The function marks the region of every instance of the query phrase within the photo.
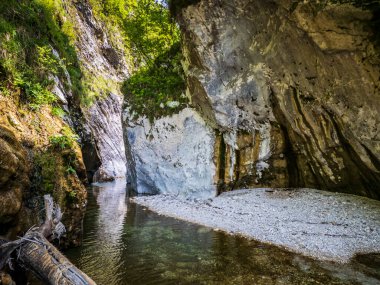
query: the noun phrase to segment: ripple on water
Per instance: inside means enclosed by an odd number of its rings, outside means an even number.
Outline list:
[[[124,180],[111,183],[98,184],[89,190],[89,203],[84,222],[84,237],[82,246],[67,252],[68,257],[80,268],[95,280],[99,285],[146,284],[263,284],[380,284],[379,277],[368,271],[368,267],[361,267],[356,264],[344,265],[315,261],[308,258],[238,236],[234,236],[174,219],[161,216],[131,202],[127,199]]]

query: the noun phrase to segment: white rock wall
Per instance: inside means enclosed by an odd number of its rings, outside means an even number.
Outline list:
[[[125,177],[126,171],[126,161],[122,127],[121,122],[121,105],[122,98],[119,96],[112,93],[107,97],[96,101],[86,112],[86,118],[93,137],[97,147],[97,153],[102,164],[101,165],[94,175],[94,181],[109,181],[118,178]]]
[[[200,198],[206,198],[216,196],[216,186],[213,181],[215,173],[215,166],[213,161],[214,151],[215,136],[212,129],[206,125],[204,121],[194,109],[186,108],[184,110],[170,117],[165,117],[157,120],[151,125],[148,119],[141,118],[133,122],[126,123],[128,140],[130,145],[132,155],[135,163],[137,192],[142,193],[168,193],[185,197]]]

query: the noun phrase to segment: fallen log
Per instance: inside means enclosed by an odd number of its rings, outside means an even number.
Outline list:
[[[11,256],[15,255],[17,263],[33,272],[39,278],[47,284],[52,285],[96,285],[96,283],[84,273],[77,268],[56,248],[48,241],[46,237],[59,237],[65,231],[63,225],[60,221],[62,215],[59,207],[55,207],[51,196],[44,196],[45,202],[45,214],[46,212],[45,222],[39,227],[30,229],[24,236],[17,240],[5,243],[0,246],[0,270],[11,260]]]
[[[27,233],[23,238],[24,240],[23,244],[18,251],[19,259],[24,266],[32,271],[42,280],[48,284],[77,285],[91,285],[96,284],[88,276],[77,268],[61,253],[39,232],[32,230]]]

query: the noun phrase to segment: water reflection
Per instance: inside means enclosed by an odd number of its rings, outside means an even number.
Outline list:
[[[105,183],[98,183],[93,185],[93,194],[99,207],[98,216],[97,239],[105,241],[110,245],[117,245],[120,238],[123,227],[125,217],[127,212],[126,193],[126,182],[124,178],[113,182]]]
[[[84,231],[83,246],[78,249],[74,249],[68,252],[69,256],[82,268],[91,275],[96,276],[101,276],[101,278],[97,277],[98,285],[103,284],[119,284],[120,276],[120,268],[123,257],[120,249],[122,242],[121,238],[126,214],[128,206],[126,193],[125,180],[121,179],[113,182],[94,184],[89,192],[88,205],[84,221]]]
[[[220,232],[174,219],[160,216],[138,205],[128,202],[122,181],[114,183],[101,184],[93,187],[89,194],[89,204],[84,223],[85,236],[83,246],[68,252],[69,258],[100,285],[147,284],[294,284],[380,284],[378,277],[353,264],[345,265],[322,263],[270,246],[240,237],[228,235]]]

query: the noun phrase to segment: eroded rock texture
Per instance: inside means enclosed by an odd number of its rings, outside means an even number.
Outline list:
[[[122,98],[119,96],[112,93],[107,97],[96,101],[87,111],[88,122],[97,147],[97,153],[102,163],[101,165],[95,173],[93,179],[95,181],[106,181],[113,180],[118,177],[125,177],[126,171],[126,162],[122,128],[121,123],[121,110]]]
[[[126,168],[124,163],[126,163],[121,121],[122,95],[119,89],[120,83],[127,78],[129,74],[126,61],[121,48],[119,48],[115,42],[111,43],[109,32],[106,26],[101,22],[95,19],[92,8],[87,0],[75,3],[75,9],[70,10],[76,26],[78,37],[76,44],[79,59],[84,73],[90,80],[87,84],[89,98],[93,97],[91,102],[86,104],[82,104],[82,110],[84,117],[84,126],[79,127],[82,131],[81,135],[85,142],[83,150],[87,169],[91,181],[93,175],[94,181],[107,181],[112,180],[118,177],[125,177]]]
[[[29,181],[28,176],[30,168],[27,159],[26,152],[11,130],[0,125],[0,224],[9,223],[17,215],[21,208],[23,195],[23,191],[25,191],[29,185]]]
[[[78,38],[76,43],[78,56],[86,72],[91,72],[91,75],[105,78],[111,81],[118,82],[128,76],[127,64],[122,51],[119,47],[117,47],[115,42],[111,43],[110,37],[110,33],[104,23],[97,20],[94,16],[93,9],[88,0],[76,2],[74,12],[72,16],[75,18],[75,24],[78,34]],[[121,39],[121,35],[116,35],[120,39]],[[112,33],[117,33],[117,31],[112,31]]]
[[[177,17],[184,35],[185,69],[192,102],[209,124],[219,132],[219,142],[216,146],[217,173],[216,179],[223,188],[266,186],[288,186],[320,188],[353,193],[380,199],[380,133],[379,52],[374,44],[373,11],[365,10],[350,4],[333,4],[326,1],[261,1],[246,0],[220,1],[204,0],[177,10]]]
[[[81,240],[82,222],[86,204],[86,169],[91,179],[95,172],[96,180],[111,180],[117,177],[125,176],[125,155],[121,124],[121,96],[118,87],[128,74],[124,54],[111,42],[106,25],[95,19],[92,9],[88,1],[75,1],[64,4],[67,16],[74,27],[77,35],[75,45],[82,76],[81,84],[82,92],[80,97],[65,66],[65,60],[54,47],[52,42],[52,51],[57,61],[61,63],[63,74],[59,75],[50,74],[50,78],[53,84],[51,91],[57,96],[58,103],[66,112],[63,117],[54,115],[49,106],[41,106],[38,111],[32,111],[21,103],[21,90],[9,90],[13,96],[6,96],[0,91],[0,234],[12,239],[21,234],[32,226],[40,224],[43,220],[43,194],[51,194],[64,213],[63,220],[67,232],[60,244],[79,244]],[[70,130],[74,130],[81,136],[80,147]],[[63,144],[53,140],[60,137],[71,142]]]
[[[42,107],[37,113],[16,105],[15,98],[0,96],[0,235],[13,240],[34,225],[39,225],[44,221],[43,200],[43,195],[48,193],[54,197],[54,201],[59,205],[64,213],[63,218],[67,231],[61,242],[62,246],[70,244],[79,244],[81,240],[82,221],[86,203],[86,190],[84,186],[86,175],[79,144],[73,143],[73,147],[64,149],[51,145],[50,138],[59,134],[61,130],[67,128],[67,124],[59,117],[52,115],[48,107]]]
[[[208,198],[216,195],[216,187],[213,182],[213,177],[215,172],[214,153],[215,134],[211,128],[207,126],[204,121],[194,109],[186,108],[171,117],[162,117],[151,124],[147,118],[141,118],[133,120],[127,119],[131,116],[126,114],[125,140],[129,142],[131,166],[128,168],[133,170],[131,179],[134,183],[133,187],[140,193],[161,193],[178,195],[184,197],[197,197]]]

